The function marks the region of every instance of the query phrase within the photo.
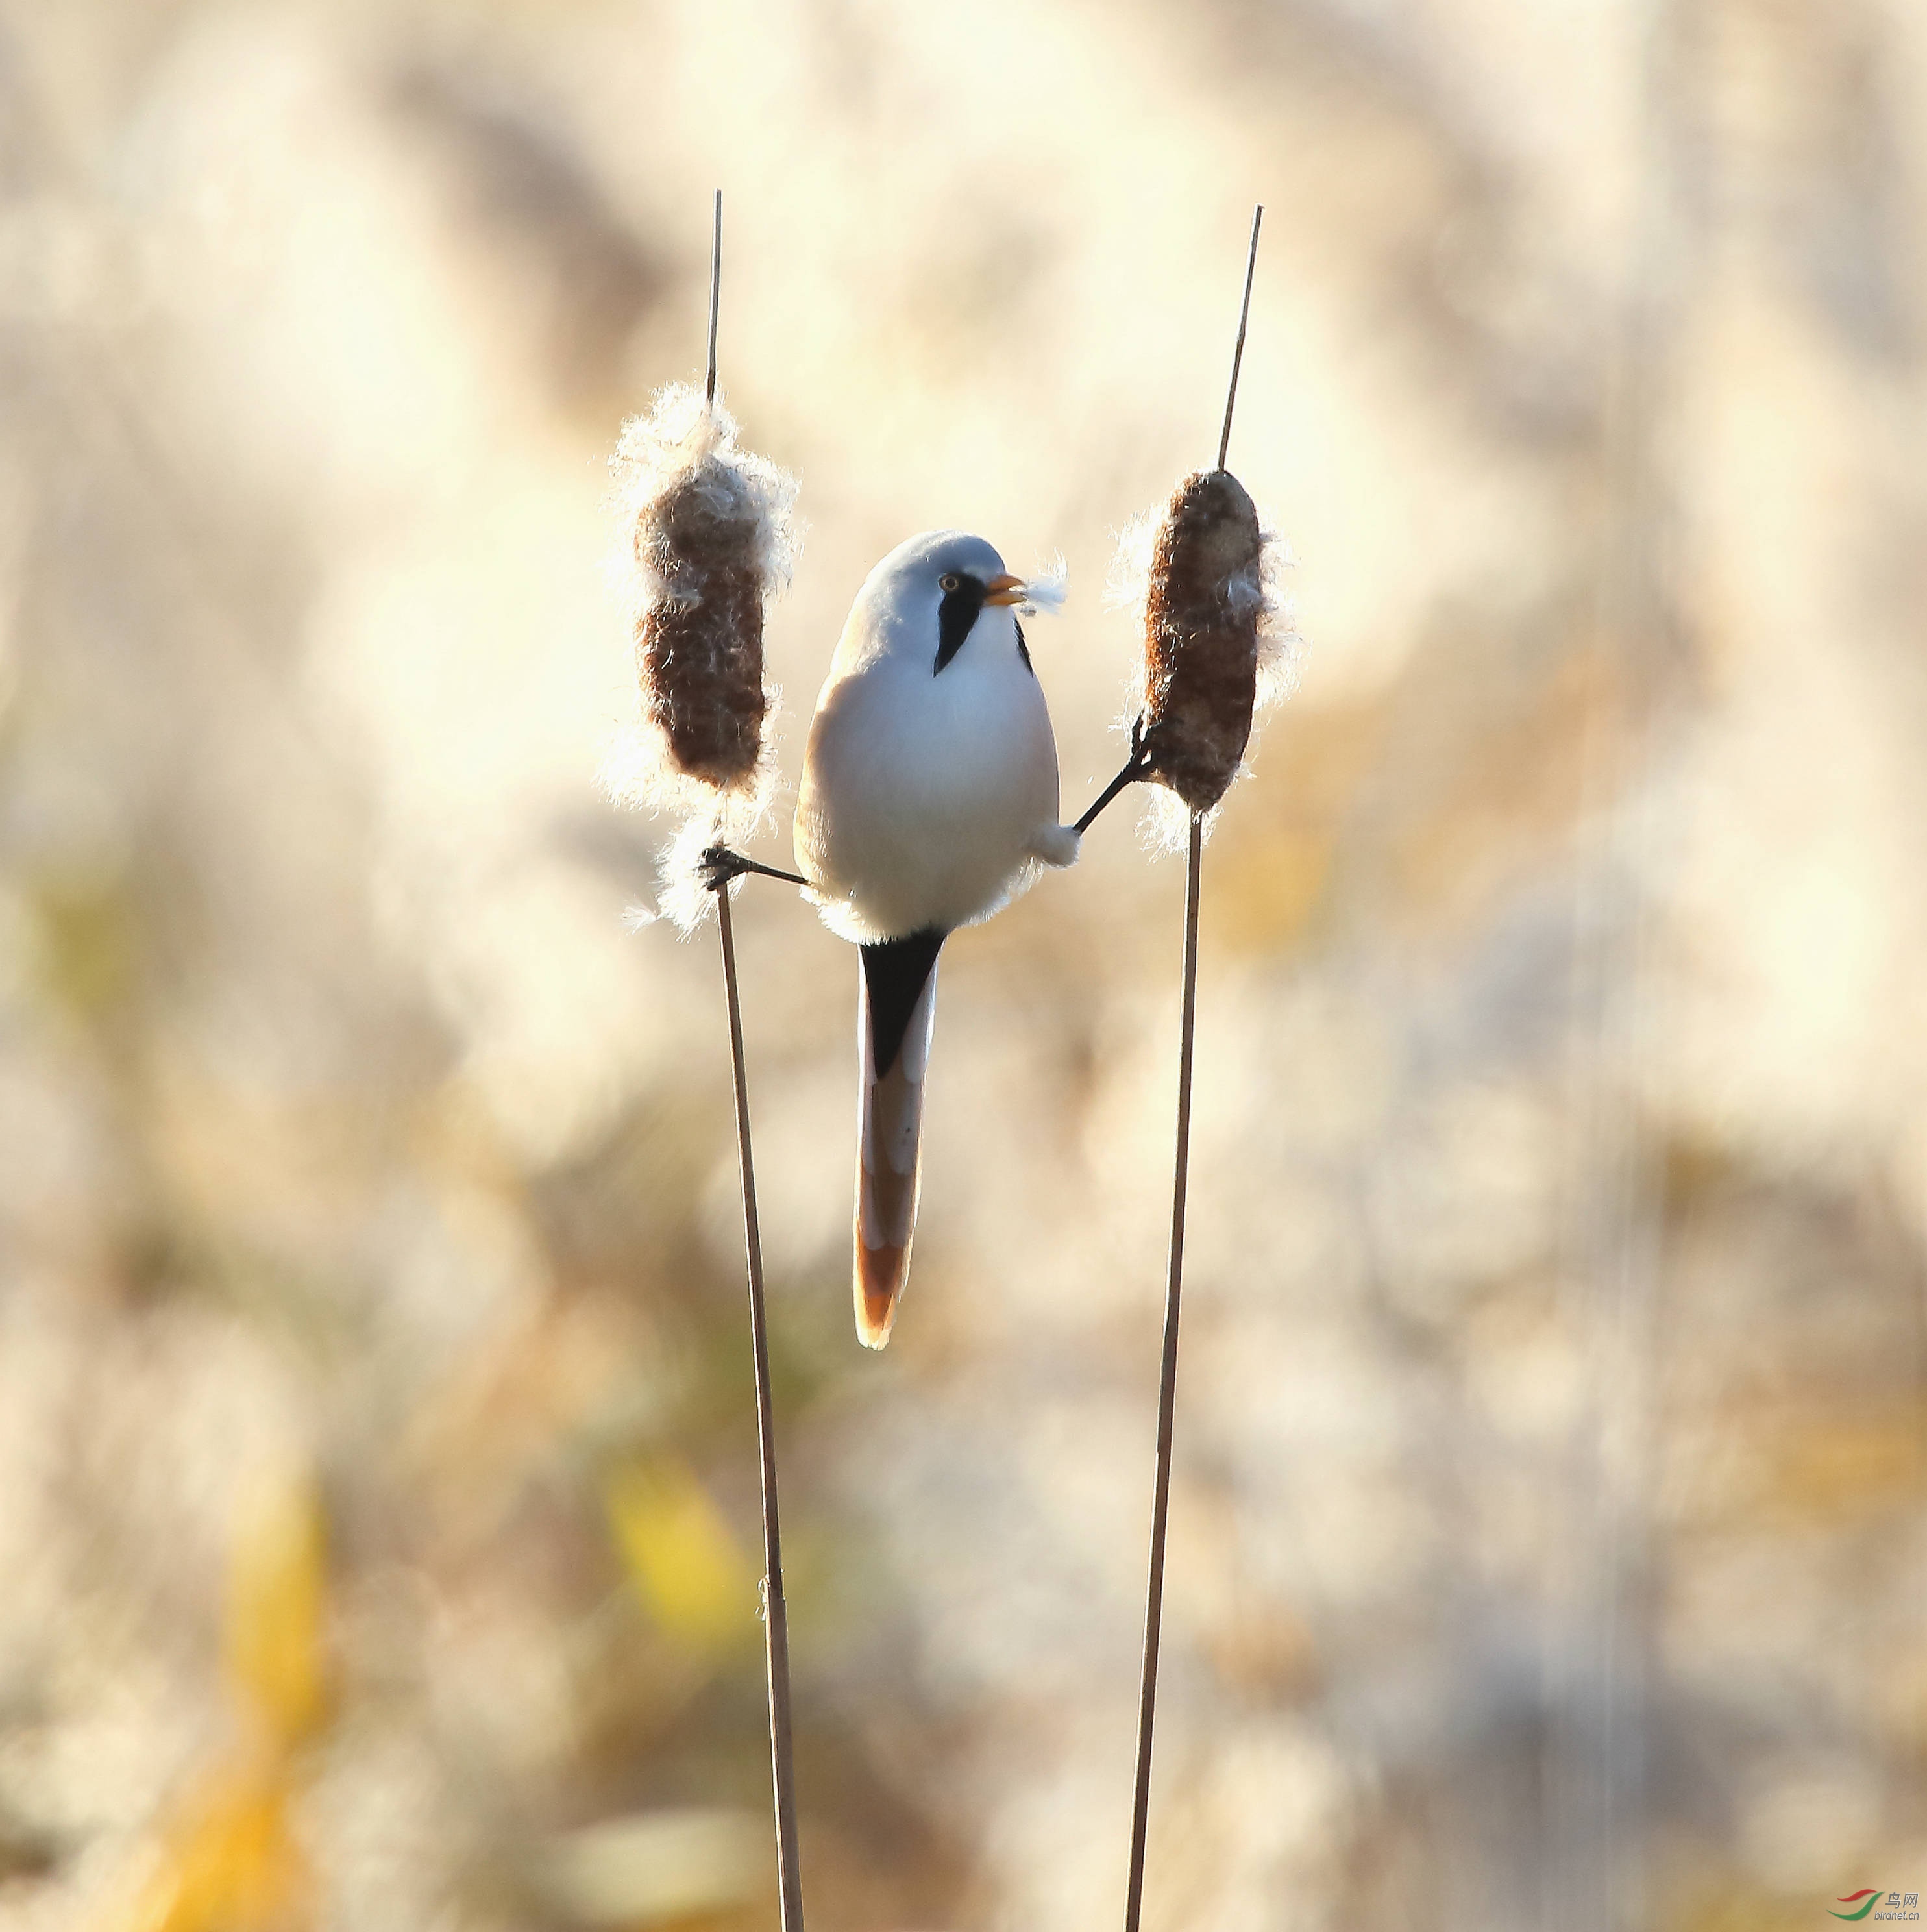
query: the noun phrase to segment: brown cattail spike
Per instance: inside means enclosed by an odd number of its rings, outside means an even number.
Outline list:
[[[1260,626],[1266,612],[1263,570],[1265,538],[1253,500],[1230,472],[1220,470],[1188,476],[1177,488],[1155,538],[1145,599],[1145,652],[1141,710],[1143,753],[1152,776],[1173,790],[1194,813],[1212,810],[1237,774],[1250,734],[1257,682]]]
[[[758,506],[712,454],[706,454],[677,477],[634,532],[637,564],[664,586],[664,594],[639,614],[635,630],[638,670],[649,720],[663,734],[670,762],[682,774],[721,790],[749,783],[757,770],[768,701],[763,678],[763,531]]]
[[[737,428],[724,406],[692,386],[664,390],[651,412],[626,424],[616,460],[622,536],[616,564],[632,627],[643,727],[609,768],[611,788],[635,801],[701,812],[717,820],[698,842],[713,843],[725,817],[753,819],[769,776],[763,733],[771,700],[764,680],[764,604],[787,582],[796,538],[794,479],[737,446]]]

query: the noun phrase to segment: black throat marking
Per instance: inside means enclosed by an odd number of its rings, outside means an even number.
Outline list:
[[[933,675],[941,674],[964,644],[982,610],[988,586],[973,577],[960,576],[957,589],[945,592],[939,610],[940,638]]]
[[[933,928],[927,928],[897,939],[861,946],[861,958],[866,989],[874,1073],[880,1080],[897,1061],[912,1016],[947,934]]]

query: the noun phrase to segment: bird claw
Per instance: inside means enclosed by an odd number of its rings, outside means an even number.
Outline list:
[[[1125,764],[1097,800],[1071,829],[1080,837],[1116,796],[1129,784],[1152,778],[1156,770],[1156,754],[1148,747],[1143,716],[1141,712],[1131,724],[1130,738],[1130,754]]]
[[[705,848],[697,862],[697,872],[706,889],[716,892],[724,890],[740,876],[753,874],[804,886],[808,883],[802,876],[763,864],[724,846],[715,845]]]
[[[720,891],[751,868],[751,862],[740,854],[720,845],[708,847],[700,855],[697,868],[705,888],[713,892]]]

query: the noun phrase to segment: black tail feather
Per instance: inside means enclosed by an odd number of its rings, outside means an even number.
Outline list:
[[[874,1071],[879,1078],[888,1072],[900,1053],[909,1021],[947,934],[928,928],[897,939],[861,946],[861,954],[868,1000]]]

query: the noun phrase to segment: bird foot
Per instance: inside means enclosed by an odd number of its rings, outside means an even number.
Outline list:
[[[721,891],[740,875],[754,874],[805,886],[809,883],[799,874],[769,866],[724,846],[711,846],[704,850],[699,862],[699,871],[705,886],[711,891]]]
[[[1124,766],[1071,829],[1081,838],[1101,813],[1129,784],[1149,779],[1155,772],[1155,757],[1146,747],[1142,713],[1131,724],[1129,756]]]

